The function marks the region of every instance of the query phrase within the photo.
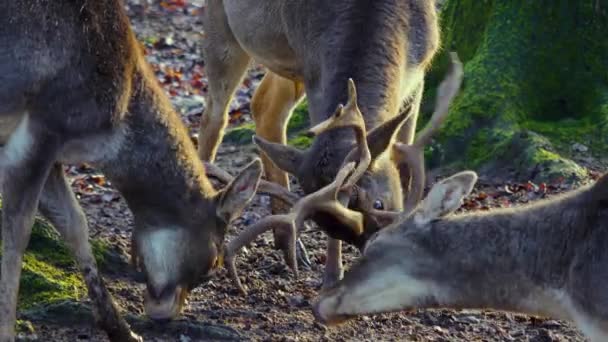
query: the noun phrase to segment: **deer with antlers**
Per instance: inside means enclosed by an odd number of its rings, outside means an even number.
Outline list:
[[[353,197],[352,192],[361,192],[356,185],[367,171],[372,161],[372,154],[366,137],[393,132],[396,124],[406,119],[403,114],[383,124],[366,135],[363,115],[357,105],[357,93],[352,78],[349,82],[349,101],[345,106],[339,105],[331,117],[310,129],[312,133],[317,135],[330,130],[345,128],[354,130],[357,141],[357,147],[349,152],[343,161],[335,181],[295,202],[289,213],[268,216],[249,227],[227,245],[224,254],[225,265],[242,294],[247,293],[236,272],[235,257],[239,249],[254,240],[257,236],[273,227],[279,227],[285,235],[290,237],[287,256],[288,264],[297,275],[298,267],[296,260],[296,236],[304,230],[304,221],[322,213],[332,216],[340,225],[325,229],[329,236],[346,241],[360,247],[364,246],[369,238],[386,226],[399,219],[403,215],[398,211],[379,210],[370,206],[360,205],[362,212],[348,208],[348,200]],[[408,145],[398,142],[392,146],[391,157],[410,166],[415,179],[414,193],[417,198],[422,196],[425,175],[423,155],[423,148],[445,119],[450,105],[457,93],[462,82],[463,73],[462,66],[456,54],[451,53],[452,64],[447,76],[438,88],[435,110],[430,120],[414,143]],[[404,212],[411,212],[419,203],[409,200]],[[279,195],[281,186],[269,193]],[[356,196],[365,196],[364,192]],[[231,179],[225,178],[226,183]],[[362,202],[367,202],[363,197]]]
[[[412,144],[423,87],[424,74],[439,45],[438,24],[434,0],[312,0],[308,1],[268,0],[259,1],[223,0],[209,0],[205,15],[204,53],[209,84],[206,108],[202,118],[199,137],[199,155],[203,160],[213,161],[227,122],[227,108],[233,93],[253,58],[270,69],[254,94],[251,105],[257,135],[256,142],[263,152],[262,157],[266,178],[288,188],[287,172],[296,176],[306,193],[311,193],[334,181],[344,158],[356,144],[357,138],[351,129],[345,127],[319,132],[309,149],[305,151],[286,146],[286,125],[292,110],[306,94],[312,126],[316,125],[330,117],[337,105],[347,100],[347,80],[352,77],[358,88],[358,106],[361,110],[371,154],[370,166],[357,182],[357,191],[351,192],[352,198],[342,199],[349,208],[362,212],[360,205],[378,210],[400,210],[407,201],[416,201],[417,193],[403,197],[399,188],[410,189],[409,167],[389,158],[395,130],[399,141],[407,145]],[[330,283],[341,277],[340,240],[330,240],[324,283]],[[330,215],[319,213],[313,219],[329,229],[342,224]],[[286,252],[290,237],[275,229],[275,245]],[[396,117],[401,107],[407,119],[404,124],[398,119],[380,131],[376,129]],[[273,203],[273,212],[278,212],[283,208]]]

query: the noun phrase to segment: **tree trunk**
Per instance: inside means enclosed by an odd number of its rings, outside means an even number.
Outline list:
[[[608,5],[602,0],[544,0],[522,1],[484,0],[447,0],[441,12],[442,52],[436,59],[428,76],[425,108],[432,104],[436,87],[445,74],[448,61],[447,52],[456,51],[465,65],[463,88],[452,106],[449,116],[438,139],[441,149],[433,152],[433,158],[456,168],[472,168],[482,173],[543,181],[552,181],[559,177],[572,177],[578,179],[585,177],[586,171],[570,159],[573,144],[578,143],[588,147],[593,154],[598,155],[608,151],[608,52]]]

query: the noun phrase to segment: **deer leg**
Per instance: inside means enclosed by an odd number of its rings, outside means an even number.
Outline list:
[[[14,341],[14,328],[16,320],[16,311],[20,277],[22,268],[23,254],[29,242],[34,218],[42,188],[58,150],[59,144],[57,139],[42,136],[42,134],[35,135],[31,133],[28,116],[24,116],[21,122],[4,147],[1,153],[3,206],[2,219],[2,253],[0,273],[0,342]],[[38,138],[37,142],[34,137]]]
[[[126,321],[120,316],[119,311],[99,274],[98,268],[88,238],[88,225],[84,214],[66,180],[60,164],[56,164],[52,168],[43,189],[40,199],[39,210],[49,220],[62,236],[73,253],[77,261],[88,289],[88,294],[92,301],[96,320],[100,327],[106,331],[111,341],[140,341],[139,337],[132,333]]]
[[[230,31],[222,5],[215,2],[210,2],[207,11],[206,26],[208,28],[206,32],[207,36],[203,44],[208,82],[208,93],[206,99],[206,107],[203,113],[199,128],[198,147],[199,156],[202,160],[213,162],[222,139],[228,120],[228,107],[236,88],[240,83],[251,59],[240,46]]]
[[[342,241],[337,239],[329,238],[328,240],[327,247],[325,269],[323,277],[323,289],[330,288],[338,281],[342,279],[344,271],[343,268],[341,248],[342,246]]]
[[[257,135],[271,142],[287,144],[286,129],[288,121],[294,107],[300,102],[304,95],[304,87],[302,83],[290,80],[268,71],[256,90],[252,100],[251,105]],[[289,181],[287,173],[276,166],[263,152],[261,156],[264,167],[265,176],[267,180],[282,185],[289,190]],[[273,229],[275,247],[287,254],[290,236],[286,235],[284,230]],[[310,266],[306,250],[298,238],[297,245],[298,263],[303,266]],[[290,210],[284,203],[273,198],[271,204],[273,214],[284,213]]]

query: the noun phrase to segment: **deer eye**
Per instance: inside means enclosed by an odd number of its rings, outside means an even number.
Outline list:
[[[383,210],[384,208],[383,202],[381,200],[377,199],[378,200],[375,200],[373,204],[373,208],[377,210]]]

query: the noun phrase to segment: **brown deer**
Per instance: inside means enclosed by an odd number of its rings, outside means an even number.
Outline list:
[[[124,12],[122,1],[57,0],[53,1],[5,1],[0,6],[0,164],[2,174],[2,258],[0,280],[0,342],[13,341],[19,280],[24,251],[29,241],[34,216],[38,208],[62,235],[78,261],[99,323],[113,341],[133,341],[138,339],[121,316],[99,274],[88,240],[87,220],[62,172],[62,163],[87,162],[101,169],[125,198],[135,217],[134,256],[145,275],[147,286],[144,299],[146,312],[153,319],[171,318],[178,313],[189,291],[220,265],[224,237],[228,225],[251,199],[260,181],[262,165],[259,160],[252,162],[222,191],[215,190],[178,115],[174,111],[145,60]],[[294,197],[284,191],[277,191],[278,196],[291,203]],[[265,191],[273,192],[278,186],[264,182]]]
[[[251,106],[256,127],[257,143],[264,153],[262,159],[267,179],[288,187],[287,172],[296,176],[306,193],[312,193],[333,181],[345,156],[353,147],[356,138],[349,129],[328,130],[318,135],[309,149],[304,152],[286,145],[286,125],[292,110],[306,92],[312,126],[330,117],[338,103],[345,102],[347,94],[346,80],[351,77],[357,85],[359,93],[358,104],[364,114],[365,127],[369,132],[397,115],[402,105],[409,118],[399,133],[398,139],[405,144],[412,144],[423,87],[424,73],[439,45],[438,26],[434,0],[319,0],[299,1],[277,0],[248,1],[236,0],[208,0],[206,12],[204,50],[209,89],[206,108],[201,121],[199,140],[199,155],[204,160],[213,161],[227,122],[227,107],[251,60],[255,59],[270,69],[254,94]],[[372,164],[356,186],[366,193],[366,204],[381,210],[400,210],[403,204],[402,192],[390,189],[409,188],[410,180],[407,166],[400,167],[402,177],[394,161],[386,157],[394,135],[390,132],[367,137],[372,155]],[[330,240],[325,280],[328,284],[341,277],[340,241]],[[314,219],[325,227],[333,227],[339,224],[330,216],[319,214]],[[278,248],[286,251],[289,237],[275,230],[275,242]],[[357,210],[361,199],[352,198],[350,208]],[[414,193],[404,200],[418,202],[418,195]],[[282,208],[273,204],[275,213]]]
[[[608,291],[606,287],[608,270],[608,174],[601,177],[595,184],[558,196],[520,207],[456,215],[449,215],[460,206],[462,198],[470,193],[477,178],[474,172],[464,171],[437,183],[418,207],[378,233],[368,241],[361,258],[334,287],[322,293],[313,309],[317,319],[327,324],[335,324],[357,315],[414,309],[443,307],[481,309],[486,308],[549,316],[573,321],[593,341],[608,341]]]
[[[296,236],[304,230],[304,221],[321,213],[333,217],[338,226],[328,227],[326,231],[330,237],[343,240],[362,248],[371,235],[400,218],[401,213],[396,211],[377,210],[370,205],[363,190],[357,188],[356,184],[362,179],[372,163],[372,147],[368,143],[369,138],[381,134],[391,134],[397,122],[401,122],[406,118],[403,114],[389,120],[370,132],[366,134],[364,117],[357,105],[357,94],[353,80],[349,78],[349,102],[344,106],[340,104],[331,117],[310,129],[313,134],[318,135],[331,130],[346,128],[354,129],[356,140],[356,148],[350,151],[342,162],[335,180],[322,188],[296,201],[291,198],[277,197],[288,203],[295,203],[289,213],[268,216],[249,227],[227,245],[224,254],[226,266],[242,294],[246,294],[246,289],[241,283],[236,271],[235,258],[239,249],[252,241],[260,234],[275,226],[280,228],[283,234],[289,237],[287,256],[288,265],[297,273],[296,250]],[[461,85],[463,73],[462,66],[455,53],[452,53],[452,66],[448,75],[438,88],[435,110],[428,124],[417,137],[413,144],[408,145],[397,142],[391,147],[391,157],[399,163],[410,166],[415,183],[424,182],[425,176],[423,153],[423,148],[445,119],[450,105]],[[353,197],[352,192],[358,192],[354,197],[363,203],[358,206],[362,212],[348,208],[346,200]],[[416,208],[417,203],[407,207],[403,210],[408,212]],[[416,193],[420,194],[424,188],[416,187]],[[224,182],[230,181],[229,176]]]

